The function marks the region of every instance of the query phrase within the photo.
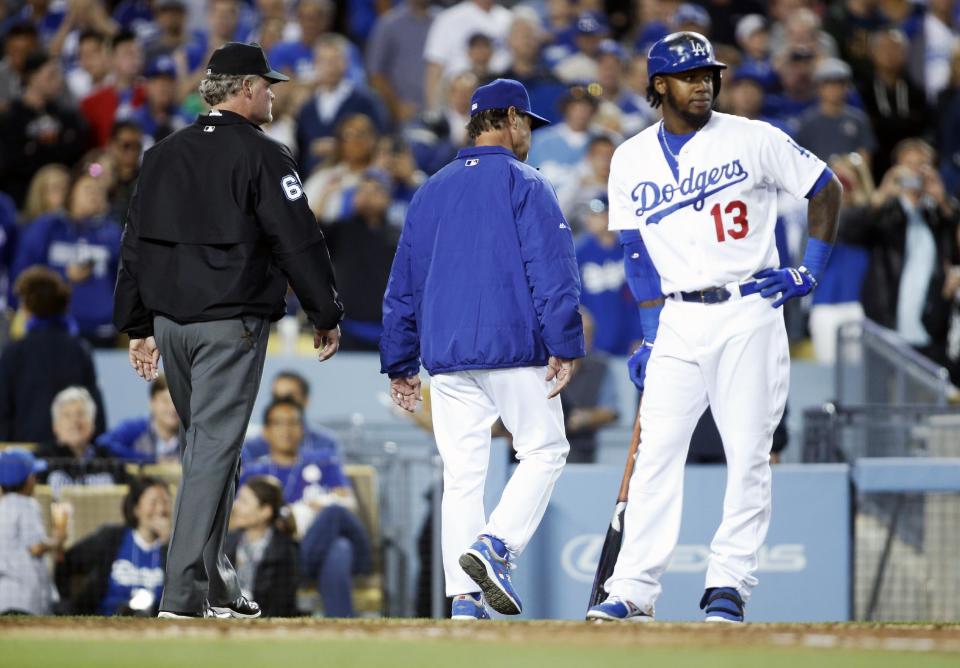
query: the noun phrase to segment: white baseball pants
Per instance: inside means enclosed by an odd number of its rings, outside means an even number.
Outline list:
[[[559,396],[548,400],[547,395],[554,383],[545,381],[546,367],[523,367],[506,369],[477,370],[440,374],[432,377],[430,391],[434,432],[444,469],[441,538],[447,596],[479,592],[476,583],[459,567],[458,558],[481,534],[489,534],[502,540],[512,555],[517,556],[524,550],[543,516],[556,481],[562,470],[569,450]],[[511,434],[519,463],[489,519],[484,512],[484,489],[490,453],[491,428],[499,416]]]
[[[711,543],[705,587],[735,587],[746,602],[756,584],[757,554],[766,537],[771,511],[771,475],[769,459],[773,433],[784,411],[789,381],[789,352],[782,311],[772,309],[769,301],[754,295],[718,304],[697,304],[668,299],[662,312],[658,334],[647,368],[641,411],[641,440],[630,484],[622,547],[613,573],[604,586],[609,594],[628,599],[650,613],[661,590],[660,581],[678,540],[681,520],[685,461],[693,430],[709,402],[722,439],[727,462],[727,478],[722,521]]]

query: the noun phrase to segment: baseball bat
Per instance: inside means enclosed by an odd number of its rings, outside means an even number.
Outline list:
[[[588,607],[592,607],[601,603],[607,598],[607,594],[603,586],[612,573],[620,551],[623,533],[624,516],[628,498],[629,483],[634,469],[635,459],[640,441],[640,411],[638,406],[637,416],[633,427],[631,441],[627,459],[612,518],[606,535],[600,556],[591,593]]]

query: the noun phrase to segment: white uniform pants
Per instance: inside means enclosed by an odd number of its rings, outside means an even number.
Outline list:
[[[789,353],[782,312],[758,295],[719,304],[697,304],[668,299],[661,315],[658,335],[649,361],[641,407],[641,441],[630,486],[622,547],[613,573],[605,585],[608,593],[628,599],[649,612],[661,590],[659,580],[669,562],[680,532],[685,460],[693,430],[709,402],[722,439],[727,462],[727,478],[722,521],[712,541],[705,587],[734,587],[746,601],[756,583],[757,554],[766,537],[771,511],[771,475],[769,460],[773,432],[783,414],[789,381]]]
[[[459,557],[482,533],[500,538],[514,557],[523,551],[542,518],[556,481],[561,472],[569,450],[559,396],[546,400],[552,385],[545,380],[546,367],[523,367],[506,369],[465,371],[435,375],[431,381],[431,398],[434,432],[444,469],[441,539],[447,596],[476,592],[480,589],[458,564]],[[491,428],[499,416],[512,437],[519,462],[488,522],[484,510],[484,489],[490,453]]]

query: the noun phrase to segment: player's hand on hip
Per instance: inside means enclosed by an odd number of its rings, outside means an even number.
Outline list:
[[[766,269],[755,274],[754,278],[759,280],[760,293],[762,297],[769,298],[779,293],[780,297],[770,305],[774,308],[778,308],[790,299],[807,295],[817,287],[817,281],[805,267],[795,268],[790,267],[782,269]]]
[[[405,410],[412,413],[416,410],[417,404],[422,401],[421,386],[421,382],[419,376],[412,376],[403,378],[394,378],[390,380],[390,390],[391,398],[396,405]]]
[[[579,360],[573,359],[564,359],[552,356],[548,359],[546,379],[548,382],[553,380],[557,381],[554,386],[547,396],[548,400],[556,397],[567,386],[579,365]]]
[[[645,379],[646,368],[652,351],[653,341],[648,341],[644,340],[628,359],[627,365],[629,376],[631,380],[640,392],[643,392]]]
[[[130,363],[137,375],[149,382],[158,377],[159,373],[160,352],[153,335],[145,338],[131,338],[129,342],[128,354]]]
[[[314,329],[314,348],[319,349],[319,353],[318,357],[320,362],[324,362],[333,356],[338,351],[340,343],[340,330],[338,325],[329,330]]]

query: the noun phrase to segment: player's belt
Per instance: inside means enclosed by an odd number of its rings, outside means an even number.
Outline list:
[[[759,281],[750,281],[745,283],[735,283],[724,286],[708,288],[696,291],[671,293],[670,297],[681,299],[682,301],[709,304],[723,303],[729,300],[748,296],[760,292]]]

